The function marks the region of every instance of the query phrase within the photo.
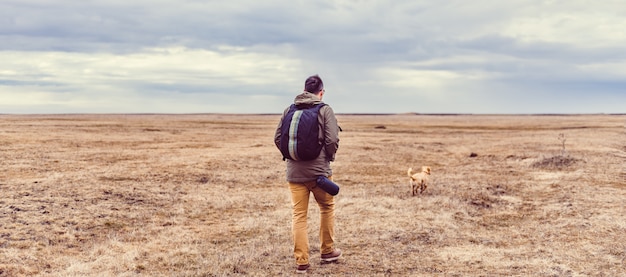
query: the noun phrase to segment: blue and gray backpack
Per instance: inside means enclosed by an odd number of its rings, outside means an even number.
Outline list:
[[[292,104],[282,121],[280,141],[279,142],[279,148],[283,156],[283,160],[288,159],[296,161],[306,161],[316,159],[319,155],[323,147],[323,144],[318,137],[320,125],[318,121],[318,116],[320,108],[327,105],[323,103],[312,105],[298,105]]]

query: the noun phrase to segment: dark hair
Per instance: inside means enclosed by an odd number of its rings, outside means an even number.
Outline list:
[[[305,82],[305,91],[316,94],[324,88],[323,82],[319,76],[318,75],[314,75],[309,77],[308,77]]]

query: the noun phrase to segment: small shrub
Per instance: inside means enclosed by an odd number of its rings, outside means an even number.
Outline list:
[[[558,156],[548,157],[543,159],[532,164],[532,167],[537,168],[560,169],[562,169],[570,166],[576,163],[578,160],[574,158],[568,156],[556,155]]]
[[[560,154],[549,157],[544,158],[530,165],[534,168],[555,169],[559,170],[566,168],[575,164],[579,160],[570,156],[567,152],[565,145],[566,139],[565,134],[561,133],[557,136],[561,144],[561,149]]]

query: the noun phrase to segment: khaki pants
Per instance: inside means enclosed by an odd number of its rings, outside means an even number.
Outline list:
[[[334,197],[316,186],[315,181],[302,184],[294,183],[288,183],[291,191],[293,210],[292,227],[294,246],[294,255],[296,259],[296,265],[309,264],[309,244],[307,230],[307,215],[310,192],[312,192],[320,209],[320,232],[319,236],[321,245],[320,250],[321,254],[326,254],[331,253],[334,249]]]

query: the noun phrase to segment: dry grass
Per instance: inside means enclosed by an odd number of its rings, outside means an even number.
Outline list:
[[[343,275],[482,276],[515,275],[554,276],[617,276],[626,271],[626,154],[624,116],[595,115],[579,116],[456,116],[394,115],[386,116],[340,115],[341,141],[333,176],[342,188],[337,198],[337,245],[345,251],[340,263],[320,265],[319,259],[317,206],[311,204],[310,231],[313,264],[309,275]],[[284,179],[284,165],[272,141],[278,116],[210,115],[0,115],[0,276],[136,276],[226,276],[230,275],[289,276],[294,272],[290,231],[290,199]],[[431,183],[423,195],[411,197],[406,168],[424,165],[432,167]],[[567,156],[559,138],[563,133]]]

